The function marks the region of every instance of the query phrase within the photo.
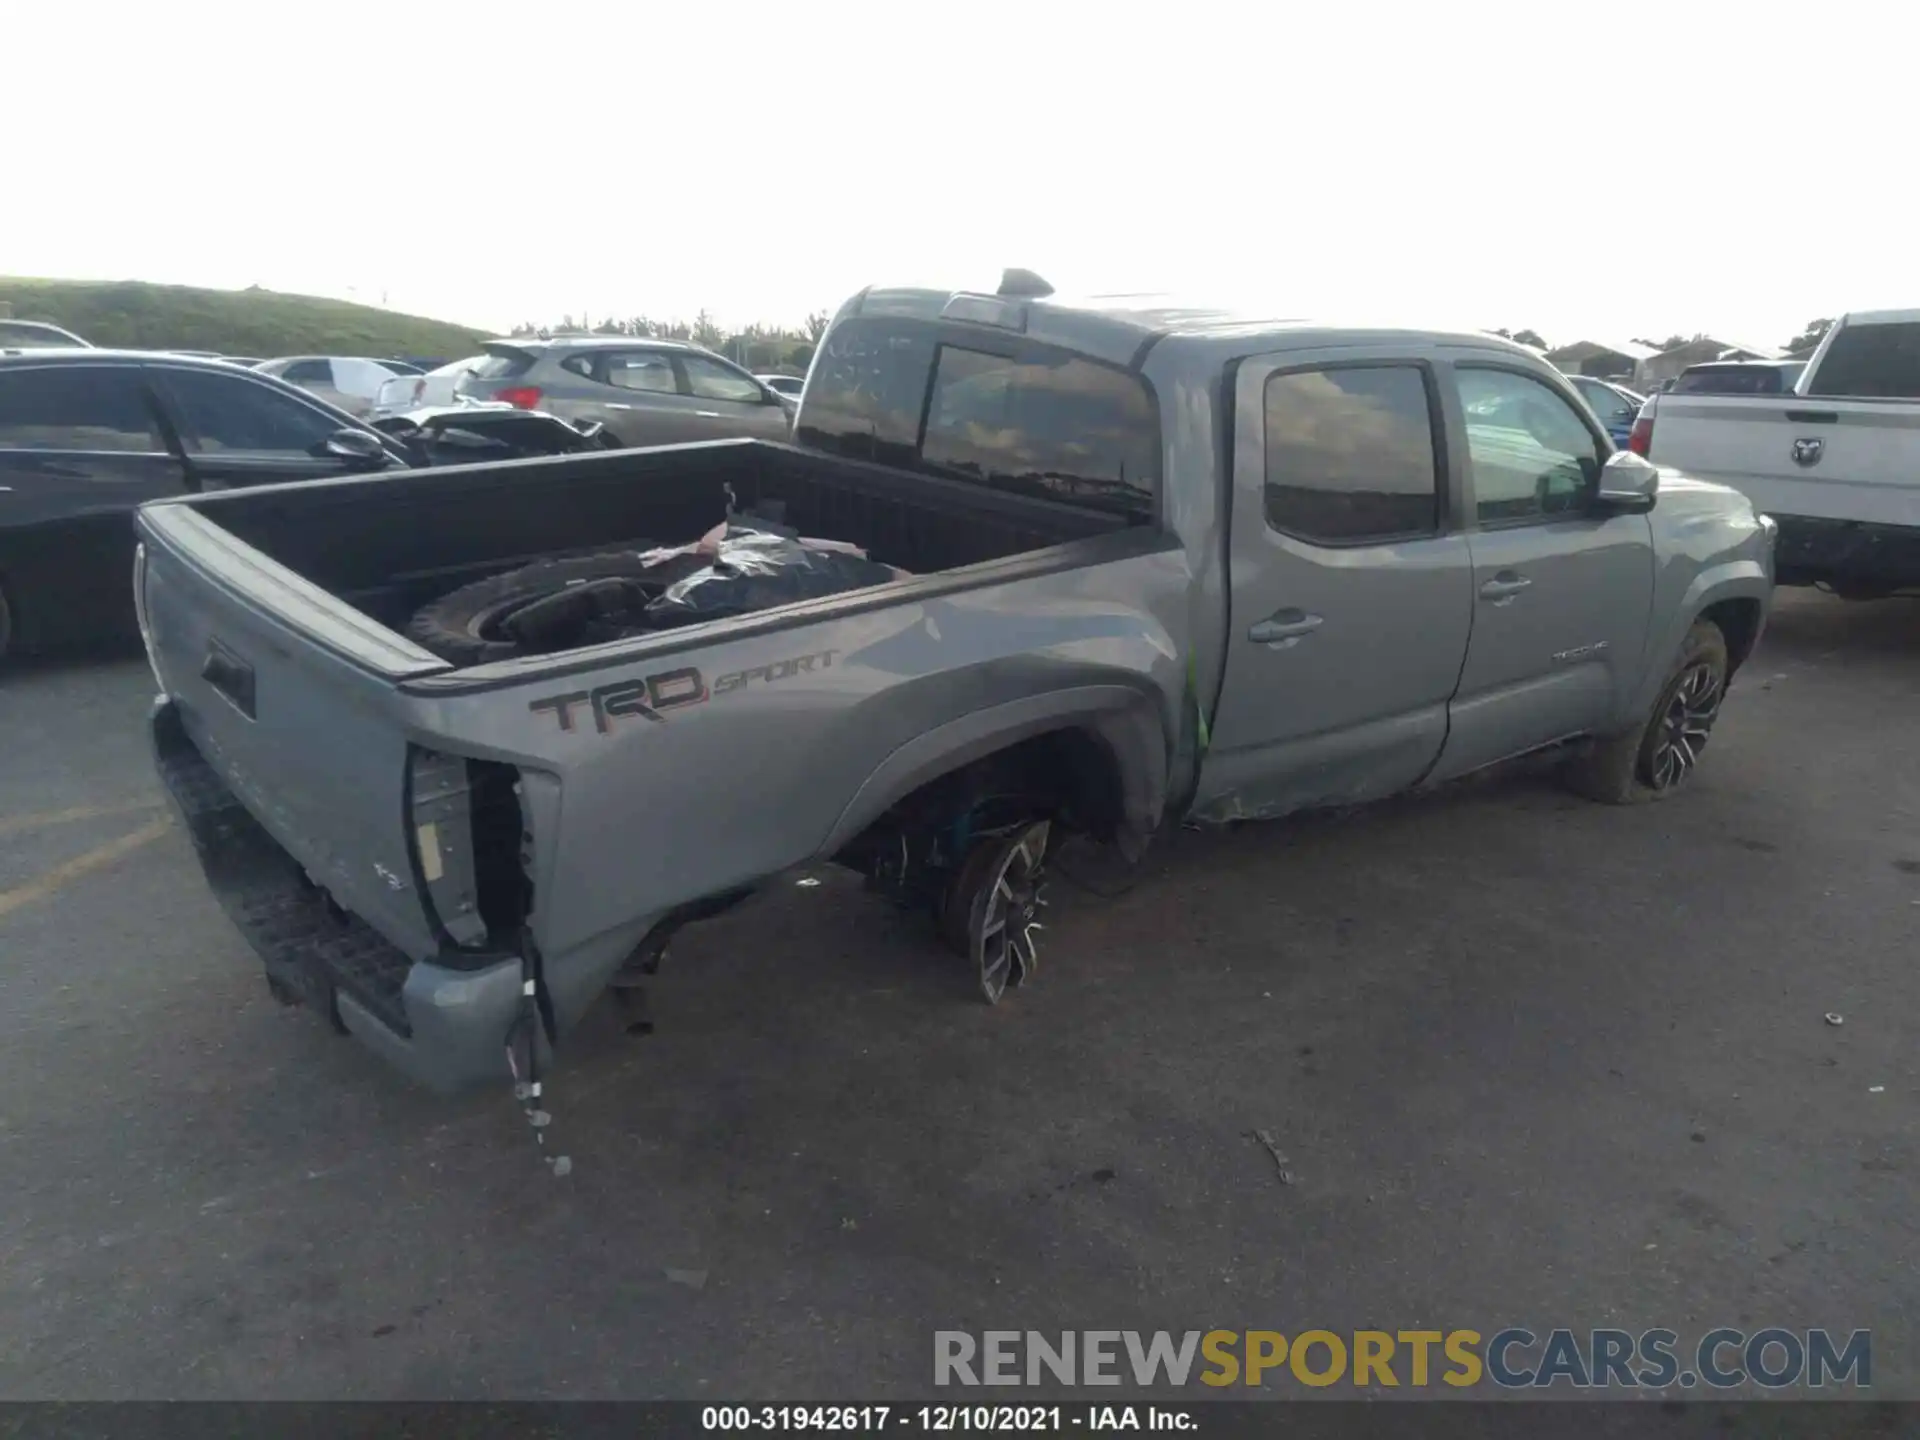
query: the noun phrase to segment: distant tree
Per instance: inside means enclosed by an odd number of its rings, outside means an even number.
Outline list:
[[[1510,338],[1519,343],[1543,350],[1549,348],[1546,341],[1535,331],[1531,329],[1522,329],[1512,334]]]
[[[830,315],[825,311],[816,311],[808,314],[805,320],[805,333],[807,340],[816,345],[823,335],[830,322]]]
[[[718,350],[726,345],[728,337],[715,318],[710,312],[702,308],[695,317],[690,338],[697,344],[709,349]]]
[[[1689,343],[1692,339],[1702,338],[1698,336],[1690,336],[1676,332],[1660,342],[1657,348],[1663,351],[1670,350]]]
[[[1795,356],[1809,355],[1818,345],[1833,323],[1832,318],[1822,318],[1810,321],[1803,328],[1802,332],[1787,343],[1785,349],[1787,354]]]

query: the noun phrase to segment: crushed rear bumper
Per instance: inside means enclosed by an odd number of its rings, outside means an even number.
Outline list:
[[[522,1011],[522,961],[517,955],[479,956],[461,952],[458,967],[413,960],[361,920],[333,905],[278,842],[255,820],[193,745],[175,705],[163,696],[152,707],[149,728],[156,769],[194,844],[209,885],[225,913],[257,952],[278,998],[307,1005],[416,1080],[442,1093],[509,1078],[506,1036]]]

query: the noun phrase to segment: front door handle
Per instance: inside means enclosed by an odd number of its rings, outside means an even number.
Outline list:
[[[1267,619],[1250,626],[1248,640],[1278,649],[1289,648],[1323,625],[1323,617],[1296,609],[1283,609]]]
[[[1508,604],[1522,591],[1531,585],[1531,580],[1512,571],[1500,571],[1496,576],[1482,584],[1479,590],[1480,596],[1498,605]]]

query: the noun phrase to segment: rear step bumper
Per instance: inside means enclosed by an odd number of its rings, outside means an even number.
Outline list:
[[[1870,588],[1902,588],[1920,586],[1920,528],[1772,514],[1780,529],[1775,548],[1775,573],[1780,584],[1805,584],[1820,581]]]
[[[150,715],[150,738],[159,775],[194,844],[210,887],[229,918],[258,953],[277,996],[309,1006],[416,1080],[443,1094],[509,1077],[505,1037],[521,1009],[522,961],[509,954],[492,961],[463,953],[459,969],[412,960],[358,918],[337,909],[308,881],[297,862],[248,812],[194,746],[172,701],[161,697]]]

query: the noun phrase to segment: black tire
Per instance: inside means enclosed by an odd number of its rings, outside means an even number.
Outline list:
[[[1730,666],[1724,635],[1712,621],[1699,620],[1690,628],[1653,708],[1639,729],[1597,744],[1568,768],[1567,781],[1576,792],[1601,803],[1621,805],[1662,799],[1678,790],[1692,773],[1707,742],[1725,696]]]
[[[416,612],[406,629],[410,638],[439,657],[460,665],[482,664],[534,653],[546,653],[582,642],[578,637],[598,619],[624,613],[710,561],[700,556],[679,556],[650,566],[641,561],[642,545],[631,550],[544,560],[452,590]],[[534,606],[564,596],[578,603]]]
[[[12,646],[14,631],[14,620],[5,585],[0,581],[0,660],[4,660]]]

